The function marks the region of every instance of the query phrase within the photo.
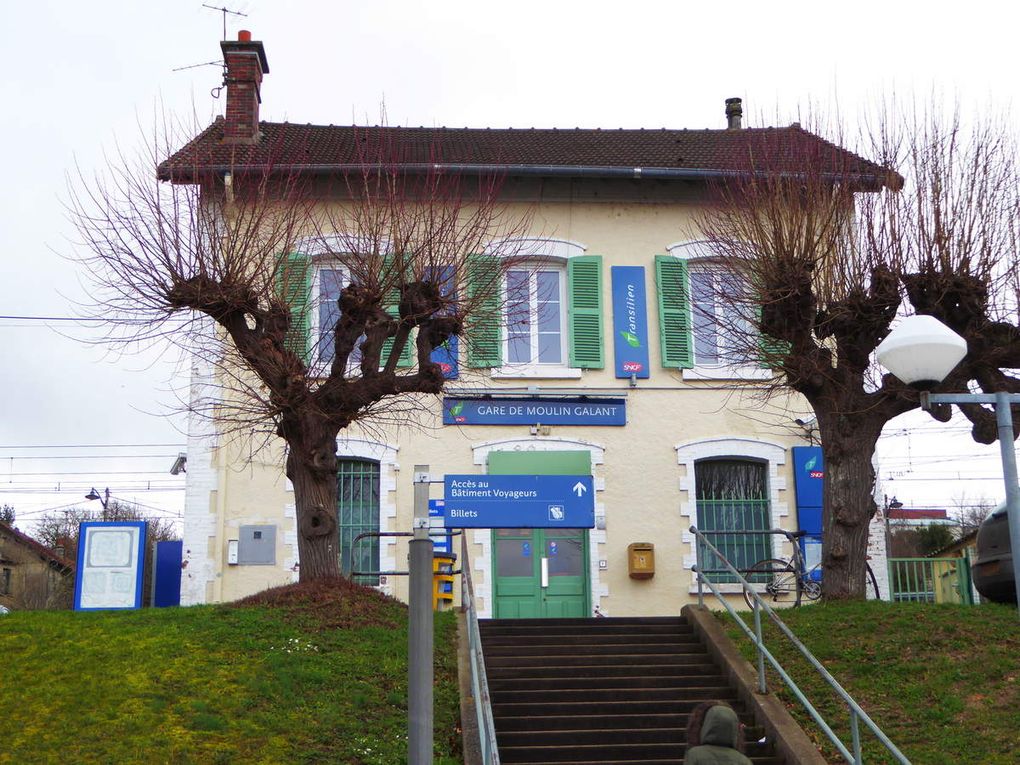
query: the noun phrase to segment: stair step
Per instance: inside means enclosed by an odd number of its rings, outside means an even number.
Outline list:
[[[487,675],[490,682],[497,679],[558,678],[574,678],[579,676],[618,677],[631,677],[635,675],[633,666],[619,666],[608,664],[595,665],[588,673],[580,667],[559,665],[528,667],[506,666],[487,668]],[[706,661],[699,663],[669,664],[661,665],[646,665],[641,668],[641,675],[653,675],[661,677],[687,677],[699,675],[718,674],[718,669],[715,664]]]
[[[483,629],[499,626],[541,627],[570,626],[585,626],[595,629],[623,625],[664,626],[669,625],[691,628],[683,616],[643,616],[621,617],[579,618],[533,618],[511,619],[479,619],[479,626]]]
[[[575,745],[556,748],[521,746],[499,746],[500,761],[509,765],[513,763],[596,763],[600,765],[610,762],[622,761],[638,763],[659,762],[669,762],[682,763],[685,747],[681,744],[667,743],[612,744]],[[747,755],[755,765],[777,765],[782,761],[773,754],[760,753]]]
[[[602,745],[667,744],[674,747],[683,746],[687,740],[684,727],[672,728],[647,728],[628,730],[599,730],[581,729],[546,731],[526,731],[502,732],[497,735],[497,740],[501,752],[504,747],[556,747]]]
[[[586,701],[615,701],[620,702],[645,700],[650,701],[669,701],[680,698],[701,700],[718,699],[722,700],[735,697],[735,693],[726,686],[718,685],[698,686],[655,688],[634,687],[607,689],[573,689],[513,690],[490,694],[494,705],[506,703],[558,703]]]
[[[558,716],[543,715],[535,716],[515,716],[505,715],[500,717],[500,732],[559,730],[563,726],[570,726],[579,729],[635,729],[661,727],[685,727],[688,717],[686,713],[671,713],[625,714],[582,714]]]
[[[580,746],[597,746],[612,747],[657,744],[667,746],[674,750],[686,748],[686,731],[684,726],[674,728],[649,728],[630,730],[594,730],[582,729],[555,731],[524,731],[506,732],[498,734],[497,739],[500,751],[514,747],[527,748],[545,747],[550,749]],[[745,750],[747,756],[770,756],[773,752],[773,746],[768,743],[755,742],[746,743]]]
[[[689,627],[667,624],[643,625],[617,624],[609,624],[602,626],[593,626],[585,624],[537,625],[530,626],[526,625],[509,624],[485,627],[480,622],[480,630],[483,640],[491,636],[528,635],[617,635],[622,634],[645,635],[689,635],[693,633]]]
[[[588,714],[586,709],[583,713],[559,716],[544,715],[532,716],[521,716],[505,715],[500,717],[500,732],[519,732],[573,729],[584,730],[636,730],[650,728],[686,728],[688,717],[687,712],[656,712],[641,714],[621,714],[618,710],[611,714]],[[741,715],[741,720],[745,725],[745,734],[749,740],[757,740],[764,735],[763,730],[754,724],[751,715]]]
[[[567,643],[578,646],[591,645],[607,645],[615,643],[698,643],[698,636],[690,630],[684,631],[677,630],[661,631],[619,629],[611,631],[590,631],[576,630],[569,632],[547,632],[531,629],[531,630],[512,632],[486,632],[482,638],[487,645],[498,646],[519,646],[526,642],[527,645],[541,645],[560,646]]]
[[[661,700],[651,700],[645,697],[638,699],[624,699],[615,694],[608,700],[593,700],[587,693],[584,700],[563,699],[558,701],[537,699],[513,700],[493,702],[493,717],[539,716],[560,717],[595,715],[613,715],[687,714],[706,698],[692,698]],[[726,694],[715,697],[720,700],[729,701],[736,698],[735,692],[728,690]],[[497,731],[500,726],[497,720]]]
[[[706,654],[702,652],[679,653],[625,654],[616,653],[602,655],[595,657],[584,655],[549,655],[487,656],[485,660],[487,668],[516,667],[520,668],[550,666],[597,667],[604,666],[630,666],[634,667],[664,665],[697,664],[704,663]]]
[[[520,656],[524,655],[547,656],[574,656],[580,653],[590,656],[602,656],[608,654],[622,654],[631,656],[635,654],[648,654],[705,653],[700,643],[681,643],[678,641],[657,643],[617,643],[607,644],[594,642],[580,645],[558,643],[542,644],[528,643],[524,645],[506,645],[483,644],[482,651],[487,659],[491,656]]]
[[[712,686],[719,687],[725,685],[725,678],[716,671],[712,674],[698,674],[686,676],[664,676],[651,673],[647,675],[614,677],[598,676],[553,677],[503,678],[489,680],[490,693],[494,698],[504,691],[529,690],[578,690],[582,689],[599,690],[636,688],[644,689],[659,688],[682,688]]]

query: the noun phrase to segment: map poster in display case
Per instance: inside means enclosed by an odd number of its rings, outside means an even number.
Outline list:
[[[80,525],[74,610],[133,609],[141,608],[147,525],[146,521],[110,521],[106,522],[84,522]]]

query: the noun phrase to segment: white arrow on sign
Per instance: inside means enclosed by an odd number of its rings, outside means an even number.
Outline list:
[[[577,482],[572,488],[573,491],[578,497],[582,497],[587,490],[586,486],[580,482]]]

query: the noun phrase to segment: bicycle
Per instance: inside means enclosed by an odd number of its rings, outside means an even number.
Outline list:
[[[820,562],[807,570],[798,540],[807,535],[805,530],[795,532],[786,532],[785,536],[793,545],[793,555],[788,559],[769,558],[761,560],[750,567],[741,571],[745,579],[752,584],[764,584],[764,591],[756,593],[764,599],[771,596],[772,603],[798,608],[805,596],[810,602],[819,599],[822,593],[820,583],[812,578],[812,574],[820,568]],[[876,599],[881,599],[876,579],[870,565],[866,563],[866,571]],[[745,588],[742,593],[749,608],[754,609],[754,596]]]

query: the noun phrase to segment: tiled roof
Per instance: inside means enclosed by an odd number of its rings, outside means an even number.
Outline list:
[[[53,551],[34,539],[16,529],[5,522],[0,521],[0,533],[8,535],[21,544],[34,552],[49,562],[68,570],[72,570],[76,567],[74,562],[57,554]]]
[[[428,165],[436,163],[465,167],[504,167],[511,176],[528,168],[529,174],[572,175],[635,175],[638,167],[646,177],[682,177],[686,170],[692,178],[756,168],[772,172],[799,172],[806,161],[825,171],[848,176],[871,187],[898,180],[897,175],[798,127],[722,130],[620,129],[501,129],[326,126],[260,122],[261,139],[252,145],[223,142],[223,119],[219,119],[158,167],[159,177],[187,182],[203,171],[275,166],[281,169],[327,171],[362,164]]]

